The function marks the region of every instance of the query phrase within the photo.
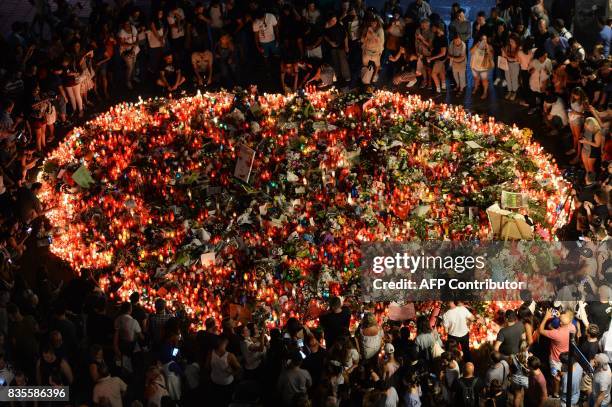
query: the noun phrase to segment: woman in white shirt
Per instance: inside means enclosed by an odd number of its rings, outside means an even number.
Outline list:
[[[265,357],[268,343],[264,334],[260,332],[258,327],[253,322],[246,325],[242,325],[239,331],[241,338],[240,347],[244,364],[245,376],[248,379],[255,379],[258,373],[258,369]]]
[[[366,313],[362,320],[357,334],[359,338],[358,342],[357,342],[360,353],[366,361],[371,359],[377,356],[382,346],[383,333],[383,329],[379,326],[375,316],[370,313]]]
[[[520,70],[519,75],[519,88],[521,92],[521,96],[523,100],[520,104],[524,106],[528,106],[527,100],[530,100],[529,75],[529,66],[533,57],[535,50],[533,44],[533,40],[527,38],[523,43],[517,54],[517,59],[519,63]]]
[[[333,345],[329,350],[329,355],[332,360],[336,360],[342,363],[345,373],[350,374],[358,365],[361,358],[350,337],[342,336],[337,338]]]
[[[158,72],[165,46],[166,34],[164,24],[164,11],[160,9],[154,13],[154,17],[150,24],[149,29],[146,33],[149,47],[149,71],[156,74]]]
[[[538,49],[535,53],[534,58],[530,63],[529,68],[530,77],[529,79],[529,83],[532,94],[530,102],[530,107],[529,114],[535,113],[542,105],[543,100],[542,96],[546,89],[547,84],[552,72],[552,62],[547,58],[547,53],[543,50]]]
[[[236,374],[242,369],[235,355],[227,351],[227,346],[229,342],[227,337],[219,336],[217,340],[217,344],[211,353],[210,364],[210,378],[213,385],[213,389],[212,393],[214,400],[213,405],[227,405],[231,399]]]

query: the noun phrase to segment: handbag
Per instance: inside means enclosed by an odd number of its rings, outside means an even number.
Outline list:
[[[435,335],[432,331],[433,343],[431,347],[431,355],[433,359],[436,359],[440,357],[444,353],[444,349],[442,347],[439,342],[439,336],[436,332]]]
[[[508,60],[506,57],[500,55],[497,59],[497,64],[498,68],[504,71],[508,71],[509,67]]]

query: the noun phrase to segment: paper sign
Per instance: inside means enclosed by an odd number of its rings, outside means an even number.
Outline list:
[[[527,198],[526,194],[503,191],[502,190],[501,201],[502,208],[519,208],[528,206]]]
[[[467,140],[469,141],[466,141],[466,145],[471,148],[474,149],[479,149],[483,147],[479,145],[479,144],[471,140]]]
[[[299,177],[297,175],[290,171],[288,171],[287,174],[287,181],[290,182],[295,182],[299,181]]]
[[[267,213],[267,203],[263,204],[264,205],[259,206],[259,211],[260,215],[266,215]]]
[[[394,302],[389,305],[388,311],[389,309],[389,319],[395,321],[401,321],[412,320],[416,318],[416,314],[413,302],[404,305],[400,305]]]
[[[215,264],[215,252],[207,252],[201,254],[201,258],[200,259],[203,266],[211,266]]]
[[[424,216],[428,213],[430,209],[430,205],[420,205],[414,209],[412,213],[417,216],[419,217],[423,217]]]
[[[250,176],[255,156],[255,151],[247,146],[241,144],[237,146],[236,150],[237,160],[234,172],[234,177],[239,179],[248,184]]]
[[[75,183],[84,188],[89,188],[91,184],[95,182],[86,166],[83,165],[77,169],[72,175],[72,179],[73,179]]]

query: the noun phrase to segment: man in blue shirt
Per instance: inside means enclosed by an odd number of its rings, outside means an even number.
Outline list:
[[[563,37],[559,36],[558,32],[553,32],[548,39],[545,40],[545,49],[551,60],[555,60],[558,62],[563,63],[567,56],[567,52],[569,48],[569,44],[567,39]]]
[[[580,394],[580,385],[583,374],[583,369],[575,359],[572,368],[571,398],[571,406],[578,405]],[[560,354],[560,360],[562,364],[561,383],[561,394],[560,398],[562,407],[566,405],[567,395],[567,389],[569,353],[564,352]]]
[[[600,30],[599,33],[599,39],[602,43],[604,50],[604,56],[607,58],[610,52],[610,43],[612,39],[612,29],[611,27],[612,23],[612,19],[605,20],[604,16],[600,16],[598,19],[598,25]]]

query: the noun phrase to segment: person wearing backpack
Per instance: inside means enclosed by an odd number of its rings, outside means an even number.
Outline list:
[[[474,376],[474,367],[473,363],[469,362],[465,365],[463,377],[455,381],[454,386],[455,402],[452,404],[457,407],[479,407],[480,399],[484,388],[484,382],[478,378]]]

